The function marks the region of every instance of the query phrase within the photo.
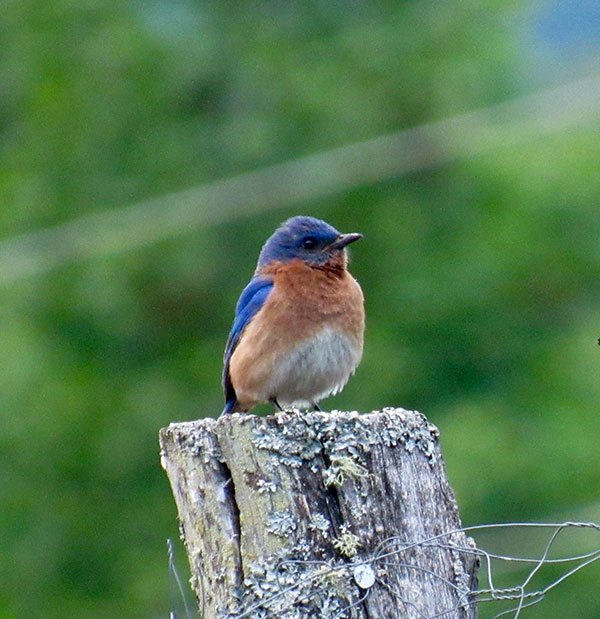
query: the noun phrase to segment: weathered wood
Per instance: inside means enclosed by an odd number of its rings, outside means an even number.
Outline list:
[[[192,571],[192,583],[203,618],[301,619],[305,617],[379,619],[443,617],[475,618],[475,607],[469,605],[469,592],[476,588],[476,566],[473,541],[457,530],[461,526],[453,492],[448,482],[438,440],[438,430],[418,412],[399,409],[388,409],[363,415],[351,412],[287,412],[268,417],[235,414],[220,418],[173,424],[160,431],[162,461],[173,490]]]

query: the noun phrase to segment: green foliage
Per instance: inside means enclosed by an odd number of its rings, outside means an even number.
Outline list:
[[[282,219],[299,212],[323,217],[344,231],[362,231],[366,238],[353,248],[352,270],[364,287],[368,316],[365,359],[345,392],[325,405],[367,411],[388,405],[418,408],[440,427],[446,460],[465,523],[567,518],[575,507],[597,501],[600,473],[597,442],[600,350],[597,346],[600,269],[600,175],[600,126],[596,123],[312,203],[252,215],[140,249],[90,260],[5,287],[0,311],[2,432],[0,436],[0,617],[166,617],[169,609],[165,539],[177,535],[174,504],[157,455],[157,430],[171,421],[219,414],[221,356],[237,296],[250,275],[261,244]],[[72,1],[12,0],[2,8],[0,72],[0,225],[4,238],[77,217],[498,102],[522,92],[524,77],[511,3],[306,2],[286,3]],[[600,612],[592,581],[582,574],[529,614],[533,617],[592,617]],[[578,611],[568,600],[585,600]]]

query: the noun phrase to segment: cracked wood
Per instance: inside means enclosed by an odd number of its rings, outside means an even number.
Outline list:
[[[362,415],[351,412],[285,412],[267,417],[236,414],[214,419],[172,424],[160,432],[162,462],[173,490],[192,573],[192,585],[204,619],[300,619],[304,617],[382,619],[442,616],[468,619],[477,616],[469,594],[476,587],[476,565],[473,542],[460,531],[460,520],[439,447],[437,429],[418,412],[399,409],[385,409]]]

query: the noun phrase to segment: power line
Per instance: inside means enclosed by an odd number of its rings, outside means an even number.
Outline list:
[[[318,199],[362,186],[443,164],[461,157],[476,155],[527,141],[537,137],[585,125],[600,118],[600,74],[499,104],[305,157],[112,210],[82,216],[58,225],[0,241],[0,285],[10,283],[30,275],[42,273],[66,264],[150,244],[188,232],[201,226],[214,225],[246,215]]]

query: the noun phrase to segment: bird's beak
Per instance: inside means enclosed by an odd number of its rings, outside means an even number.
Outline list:
[[[329,247],[329,249],[337,249],[341,250],[351,243],[355,242],[363,237],[363,235],[359,233],[349,233],[345,234],[340,234],[337,238]]]

